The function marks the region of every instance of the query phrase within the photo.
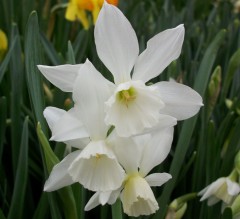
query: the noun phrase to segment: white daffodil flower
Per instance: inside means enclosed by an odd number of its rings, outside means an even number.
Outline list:
[[[215,181],[198,193],[198,195],[202,196],[200,200],[201,201],[208,199],[207,205],[208,204],[209,206],[213,205],[222,200],[225,204],[230,204],[234,198],[235,197],[239,194],[240,190],[240,188],[239,184],[233,181],[228,177],[221,177]]]
[[[171,127],[156,131],[153,133],[135,137],[136,145],[128,148],[124,141],[117,141],[114,147],[115,154],[117,155],[119,161],[125,169],[126,173],[125,179],[121,187],[115,191],[102,193],[101,191],[94,194],[85,207],[85,210],[90,210],[100,204],[103,205],[107,203],[112,205],[120,195],[123,206],[123,210],[127,215],[132,216],[148,215],[156,212],[159,208],[158,204],[150,187],[153,186],[160,186],[162,185],[172,178],[170,174],[166,173],[155,173],[148,175],[151,170],[165,159],[170,150],[173,137],[173,128]],[[115,139],[114,134],[110,136],[109,140],[111,143],[111,138]]]
[[[202,105],[202,99],[200,95],[189,87],[178,83],[170,82],[161,82],[147,87],[145,83],[160,74],[171,62],[179,57],[184,39],[184,26],[180,25],[175,28],[166,30],[158,34],[148,41],[146,49],[139,55],[139,47],[137,37],[130,23],[118,8],[109,4],[105,1],[98,17],[95,27],[94,33],[97,52],[99,57],[113,75],[115,84],[111,83],[112,91],[105,102],[105,121],[107,125],[113,125],[119,136],[126,137],[142,133],[156,126],[164,126],[163,120],[170,119],[184,120],[196,114]],[[73,92],[73,86],[80,71],[82,65],[62,65],[57,67],[42,66],[38,66],[41,71],[48,80],[64,91]],[[91,88],[99,77],[107,81],[104,77],[98,75],[100,72],[92,71],[94,75]],[[133,72],[131,77],[131,70]]]
[[[168,82],[160,82],[151,86],[146,86],[145,83],[160,74],[171,62],[179,57],[184,39],[184,26],[180,25],[175,28],[166,30],[158,34],[148,41],[146,49],[139,55],[139,47],[136,35],[131,25],[119,9],[109,4],[105,1],[95,26],[95,40],[98,56],[113,75],[115,84],[115,91],[106,103],[106,123],[115,126],[117,133],[121,136],[128,136],[140,133],[146,129],[154,126],[161,122],[161,114],[171,116],[179,120],[186,119],[196,114],[202,104],[202,99],[200,95],[189,87],[178,83]]]
[[[60,88],[66,91],[73,91],[73,99],[75,104],[73,108],[67,112],[53,107],[45,108],[44,115],[52,132],[51,140],[59,141],[65,142],[70,145],[81,149],[67,155],[64,160],[54,167],[48,179],[45,184],[44,191],[52,191],[75,182],[79,182],[86,188],[93,191],[104,191],[113,190],[119,188],[124,180],[125,174],[124,170],[120,165],[111,147],[107,141],[107,133],[110,127],[104,123],[104,103],[112,91],[110,82],[102,78],[99,72],[95,73],[96,70],[88,60],[81,67],[81,71],[77,75],[68,80],[59,81],[59,78],[55,78],[50,76],[53,83]],[[39,66],[40,71],[45,71],[45,67]],[[97,82],[92,86],[92,80]],[[73,67],[73,71],[77,70]]]

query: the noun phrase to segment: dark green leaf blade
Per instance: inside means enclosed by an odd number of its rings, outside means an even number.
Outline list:
[[[8,219],[15,219],[17,214],[18,219],[22,218],[22,215],[24,207],[24,201],[28,175],[28,117],[26,117],[24,122],[22,135],[20,152],[18,160],[18,164],[15,181],[13,194],[10,208],[8,216]]]

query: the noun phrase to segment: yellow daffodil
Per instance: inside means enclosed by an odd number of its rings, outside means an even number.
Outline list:
[[[2,60],[5,54],[8,47],[8,42],[6,34],[0,29],[0,61]]]
[[[93,19],[94,24],[95,24],[100,10],[103,4],[104,0],[70,0],[70,1],[67,8],[65,16],[67,20],[72,21],[79,20],[82,24],[84,28],[84,29],[88,29],[90,25],[88,20],[86,11],[90,11],[92,13]],[[118,0],[107,0],[107,2],[111,4],[116,5],[118,4]]]

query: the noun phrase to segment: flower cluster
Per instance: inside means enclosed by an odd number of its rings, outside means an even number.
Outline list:
[[[202,99],[199,94],[187,86],[174,82],[161,82],[148,86],[147,82],[161,73],[171,62],[179,57],[184,37],[184,26],[180,25],[175,28],[161,32],[148,41],[146,49],[139,55],[139,48],[136,35],[131,25],[119,9],[105,1],[96,23],[94,34],[98,56],[112,74],[114,78],[114,83],[104,78],[88,59],[84,64],[72,65],[62,65],[53,67],[40,65],[37,67],[49,81],[65,92],[72,92],[74,107],[67,111],[53,107],[47,107],[43,113],[52,132],[51,140],[63,142],[77,149],[70,153],[58,164],[54,167],[44,187],[44,191],[53,191],[76,182],[80,183],[85,188],[96,192],[86,205],[85,210],[89,210],[100,204],[113,204],[119,196],[121,198],[124,212],[131,216],[148,215],[158,211],[158,205],[150,186],[160,186],[172,178],[169,173],[149,173],[153,168],[161,163],[169,153],[173,138],[173,126],[180,120],[186,119],[196,114],[202,105]]]

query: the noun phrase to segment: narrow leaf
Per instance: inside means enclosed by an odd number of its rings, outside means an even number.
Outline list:
[[[42,77],[40,73],[37,68],[37,65],[42,63],[42,56],[40,44],[39,33],[38,19],[37,14],[36,12],[32,12],[29,17],[25,36],[25,58],[27,85],[31,103],[35,118],[35,122],[39,121],[41,123],[43,130],[47,133],[46,123],[44,118],[43,117],[44,102],[42,84]]]
[[[77,209],[73,194],[71,187],[66,187],[59,190],[58,189],[58,193],[62,202],[62,207],[64,211],[66,218],[71,219],[77,219]],[[59,160],[52,150],[47,139],[42,130],[41,127],[40,123],[38,123],[37,127],[37,131],[38,137],[40,141],[43,148],[45,160],[48,172],[50,174],[51,171],[55,164],[59,163]],[[51,198],[50,201],[52,201]]]
[[[120,199],[119,199],[111,206],[112,210],[112,219],[120,219],[124,218],[121,216],[123,216],[122,213],[122,208]]]
[[[12,42],[11,46],[5,57],[5,58],[1,64],[0,67],[0,84],[2,80],[5,73],[10,60],[11,56],[13,52],[13,50],[15,46],[16,41],[16,39],[17,41],[16,36]]]
[[[21,134],[18,130],[22,130],[21,112],[22,90],[22,83],[24,75],[23,74],[22,52],[22,50],[20,40],[20,38],[17,25],[13,23],[11,37],[11,41],[13,41],[16,37],[16,42],[13,51],[10,62],[11,86],[11,110],[10,108],[11,114],[11,139],[12,159],[14,176],[15,176],[15,172],[17,168],[17,162],[19,154],[20,146],[19,148],[19,143],[21,140]]]
[[[18,160],[18,164],[15,181],[14,185],[14,189],[9,212],[8,219],[15,219],[17,214],[17,218],[22,218],[22,215],[24,207],[24,201],[26,188],[27,184],[28,170],[28,117],[26,117],[24,122],[22,135],[20,152]]]
[[[68,41],[68,46],[67,59],[69,64],[76,64],[75,59],[74,52],[72,46],[71,41]]]
[[[2,162],[2,157],[3,149],[5,138],[6,123],[7,115],[7,102],[5,97],[1,97],[0,100],[0,159]]]
[[[229,62],[229,63],[226,76],[224,82],[223,86],[222,95],[223,100],[225,100],[229,87],[233,78],[235,71],[236,73],[237,68],[239,68],[240,64],[240,49],[238,49],[232,56]]]

